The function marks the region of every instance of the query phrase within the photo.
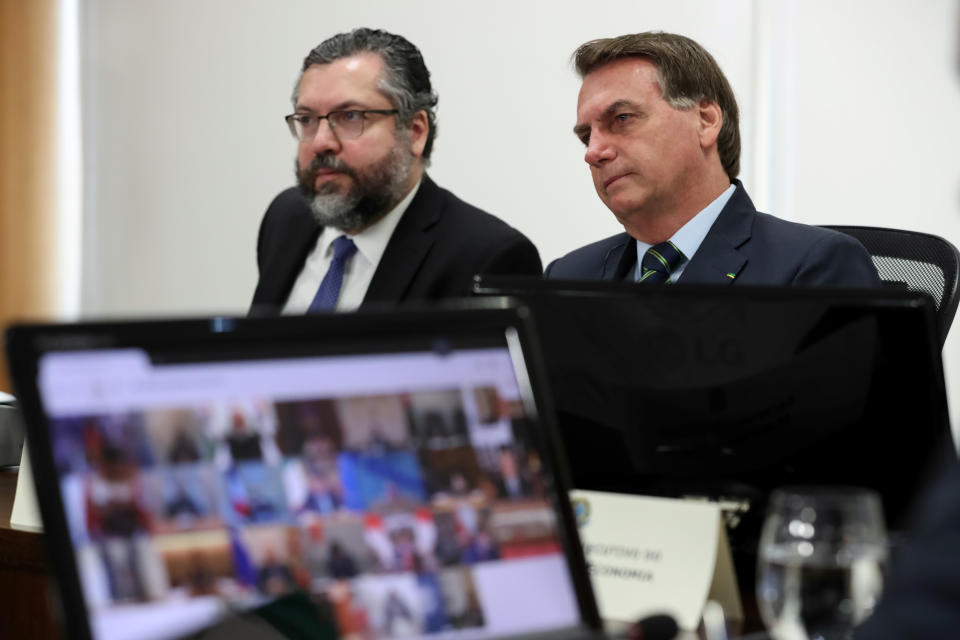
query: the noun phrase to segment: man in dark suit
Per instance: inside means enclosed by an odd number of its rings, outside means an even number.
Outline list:
[[[587,42],[575,52],[576,67],[583,80],[579,96],[575,132],[586,148],[585,161],[589,164],[597,194],[623,225],[625,232],[580,248],[548,265],[546,276],[553,278],[728,284],[870,286],[880,283],[870,256],[855,239],[837,232],[789,222],[758,212],[738,179],[740,146],[737,103],[728,82],[712,55],[691,39],[673,34],[649,32]]]
[[[364,304],[425,300],[468,295],[474,274],[481,273],[541,275],[542,267],[537,250],[526,237],[497,218],[470,205],[435,184],[425,173],[436,133],[435,108],[438,101],[419,50],[406,39],[383,31],[359,29],[326,39],[306,56],[293,100],[295,112],[285,118],[299,143],[296,168],[298,187],[281,192],[270,205],[261,224],[257,249],[259,277],[251,312],[280,309],[287,313],[329,309],[352,309]]]
[[[912,638],[928,640],[954,638],[960,633],[960,596],[960,464],[953,460],[943,476],[921,500],[917,510],[917,518],[906,542],[894,550],[893,560],[881,600],[875,612],[855,633],[856,640],[898,640]]]

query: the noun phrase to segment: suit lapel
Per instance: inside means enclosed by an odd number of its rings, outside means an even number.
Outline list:
[[[290,243],[281,250],[274,251],[259,280],[253,301],[253,305],[283,305],[287,298],[309,254],[313,249],[322,229],[315,221],[309,209],[305,209],[305,214],[293,217],[288,229],[282,234],[284,243]]]
[[[747,258],[739,251],[740,247],[750,239],[756,209],[740,182],[736,180],[736,190],[716,220],[688,265],[684,270],[679,282],[698,284],[732,284],[747,262]]]
[[[363,305],[380,302],[398,302],[404,298],[434,242],[429,230],[439,220],[443,203],[441,191],[424,172],[418,191],[394,231],[372,279],[363,301]]]
[[[637,260],[636,245],[632,237],[624,233],[621,242],[614,245],[608,252],[604,258],[601,277],[604,280],[622,281],[627,280],[634,281]]]

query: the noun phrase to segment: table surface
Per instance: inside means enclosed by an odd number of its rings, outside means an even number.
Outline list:
[[[46,571],[46,559],[44,554],[42,534],[29,530],[15,527],[10,524],[10,519],[17,482],[17,472],[15,467],[0,469],[0,563],[4,566],[13,566],[40,571]]]
[[[52,605],[55,597],[45,555],[43,535],[34,531],[17,528],[10,525],[10,517],[16,489],[17,477],[17,468],[0,468],[0,638],[35,638],[42,639],[59,637],[58,627],[57,608]]]

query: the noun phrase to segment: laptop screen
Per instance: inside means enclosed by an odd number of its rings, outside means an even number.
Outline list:
[[[278,356],[283,346],[228,358],[219,349],[181,350],[131,347],[48,351],[38,358],[37,379],[57,481],[92,636],[99,639],[175,637],[202,629],[234,612],[255,609],[289,593],[305,593],[345,637],[431,636],[473,638],[541,632],[580,625],[581,614],[551,493],[556,490],[531,428],[536,424],[519,355],[508,330],[494,346],[482,340],[464,346],[440,340],[431,348],[339,346],[325,353]]]

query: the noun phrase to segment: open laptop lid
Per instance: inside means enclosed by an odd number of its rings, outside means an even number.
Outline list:
[[[237,614],[248,622],[242,633],[268,628],[252,619],[274,621],[268,632],[311,629],[322,638],[324,620],[334,619],[340,635],[418,635],[457,638],[574,634],[600,626],[566,493],[569,487],[557,457],[524,312],[495,301],[468,309],[269,318],[170,320],[15,327],[7,332],[7,349],[17,394],[22,404],[45,529],[71,638],[166,638],[192,633]]]
[[[481,295],[514,295],[532,309],[553,393],[559,429],[569,456],[575,487],[666,495],[698,495],[731,500],[748,528],[758,532],[768,490],[786,484],[847,484],[874,488],[882,495],[888,521],[895,530],[903,523],[913,497],[939,459],[953,454],[944,383],[935,327],[933,302],[925,295],[895,290],[812,289],[792,287],[640,286],[630,283],[543,280],[491,276],[478,279],[474,290]],[[757,542],[753,533],[739,539],[749,548]]]

